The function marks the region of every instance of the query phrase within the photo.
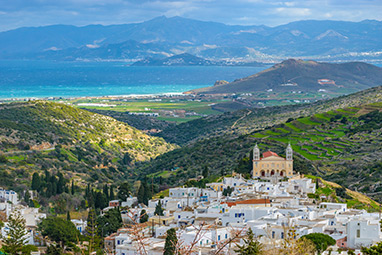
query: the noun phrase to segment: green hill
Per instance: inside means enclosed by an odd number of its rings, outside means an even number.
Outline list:
[[[267,90],[271,90],[276,93],[281,92],[301,91],[306,92],[316,92],[321,89],[329,93],[343,93],[345,94],[358,91],[372,87],[382,85],[382,68],[369,64],[361,62],[352,62],[339,64],[325,63],[321,63],[313,61],[308,61],[289,59],[268,69],[248,77],[236,80],[228,84],[221,85],[193,90],[189,93],[204,94],[224,94],[233,93],[264,92]]]
[[[35,101],[31,102],[4,104],[0,105],[0,155],[3,162],[0,166],[1,184],[9,187],[23,185],[29,186],[31,174],[36,171],[48,170],[53,172],[62,171],[69,177],[92,182],[108,182],[112,180],[119,180],[128,178],[131,174],[131,167],[138,162],[151,159],[171,150],[177,147],[166,142],[161,138],[150,136],[126,124],[109,117],[61,104],[42,101]],[[20,182],[14,182],[17,178]]]
[[[349,189],[361,191],[380,201],[382,197],[382,184],[380,180],[382,176],[382,153],[380,149],[382,145],[382,102],[381,86],[338,99],[305,106],[305,109],[292,107],[293,111],[279,109],[272,113],[270,107],[266,116],[255,116],[245,115],[237,124],[241,121],[244,128],[250,122],[255,123],[248,126],[245,132],[224,131],[224,125],[220,125],[222,130],[209,139],[205,137],[198,138],[180,148],[162,155],[154,160],[139,165],[137,170],[143,174],[149,174],[154,177],[168,177],[167,184],[177,184],[181,180],[193,177],[201,173],[206,166],[210,173],[220,175],[234,170],[244,173],[250,173],[251,167],[249,155],[254,144],[258,143],[262,151],[270,149],[283,156],[286,145],[290,142],[295,152],[295,170],[306,174],[311,173],[335,182]],[[219,126],[215,121],[212,127]],[[267,122],[261,121],[267,118]]]
[[[370,103],[382,101],[382,87],[375,87],[352,94],[327,100],[322,100],[314,103],[262,108],[251,108],[232,112],[228,112],[218,115],[211,115],[207,117],[194,120],[164,129],[159,135],[169,142],[183,145],[201,138],[209,138],[226,134],[235,137],[253,132],[266,127],[285,122],[290,118],[297,118],[300,116],[309,116],[316,113],[322,113],[331,110],[335,110],[339,108],[353,107]]]

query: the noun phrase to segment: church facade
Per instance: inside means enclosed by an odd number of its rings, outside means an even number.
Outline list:
[[[286,149],[286,158],[281,157],[275,153],[271,151],[264,152],[262,157],[260,157],[260,151],[256,143],[253,152],[253,170],[252,174],[253,178],[272,177],[289,177],[293,176],[293,151],[290,143]]]

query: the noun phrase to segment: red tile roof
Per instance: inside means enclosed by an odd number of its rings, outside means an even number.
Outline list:
[[[269,204],[272,202],[268,199],[248,199],[250,200],[245,200],[233,202],[221,202],[221,204],[226,204],[230,207],[240,204],[254,205],[257,204]]]
[[[263,153],[263,158],[266,158],[271,156],[275,156],[279,157],[280,156],[276,153],[271,151],[266,151],[268,152]]]

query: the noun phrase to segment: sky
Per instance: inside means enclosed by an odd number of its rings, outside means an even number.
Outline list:
[[[67,24],[81,26],[92,24],[100,24],[104,25],[115,24],[122,24],[145,21],[163,15],[169,17],[178,16],[200,20],[221,22],[227,24],[276,26],[294,21],[311,19],[320,20],[332,20],[359,21],[367,19],[382,20],[382,0],[252,0],[190,0],[184,1],[176,0],[48,0],[0,0],[0,32],[21,27],[40,26],[59,24]]]

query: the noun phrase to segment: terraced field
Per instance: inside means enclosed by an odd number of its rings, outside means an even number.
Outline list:
[[[375,104],[362,107],[352,107],[324,113],[316,114],[310,117],[298,118],[287,123],[278,125],[266,130],[254,134],[253,137],[287,144],[291,144],[295,152],[309,160],[325,160],[336,161],[344,159],[346,155],[347,148],[357,142],[366,141],[373,137],[373,139],[382,140],[367,133],[362,133],[351,135],[347,135],[347,131],[352,127],[357,126],[361,124],[358,119],[359,116],[382,108],[382,104]],[[265,148],[267,146],[263,144]]]
[[[264,130],[251,134],[258,141],[259,147],[265,150],[280,147],[284,148],[289,142],[292,146],[296,155],[310,161],[320,175],[327,179],[332,180],[353,189],[360,190],[369,195],[377,196],[379,200],[382,200],[382,182],[379,181],[382,170],[381,158],[382,154],[382,103],[376,103],[358,107],[352,107],[315,114],[309,117],[302,117],[295,119],[289,119],[287,123],[275,125]]]

